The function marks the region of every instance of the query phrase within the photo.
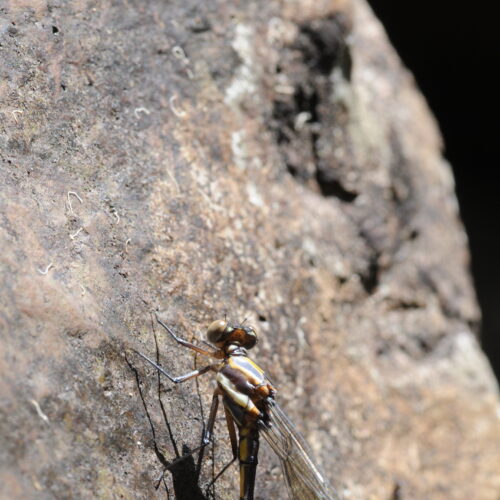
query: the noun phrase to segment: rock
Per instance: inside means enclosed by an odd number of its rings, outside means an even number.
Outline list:
[[[4,498],[153,498],[157,479],[165,463],[198,446],[214,383],[210,376],[178,386],[162,380],[132,350],[155,356],[151,314],[154,310],[185,339],[202,339],[209,322],[224,316],[253,323],[262,334],[253,356],[278,386],[278,400],[305,436],[342,498],[464,498],[497,499],[500,493],[500,436],[498,387],[475,336],[479,314],[468,270],[467,240],[459,216],[450,169],[443,157],[439,131],[410,74],[403,67],[364,1],[294,1],[285,2],[162,2],[94,4],[86,2],[12,2],[2,12],[0,35],[1,101],[0,352],[0,495]],[[216,424],[217,439],[197,483],[194,458],[178,464],[162,485],[178,498],[204,498],[204,487],[232,456],[223,419]],[[257,498],[285,498],[277,460],[263,445],[257,487]],[[155,325],[162,364],[174,374],[184,373],[205,362],[180,349]],[[216,498],[237,498],[238,472],[234,466],[215,483]]]

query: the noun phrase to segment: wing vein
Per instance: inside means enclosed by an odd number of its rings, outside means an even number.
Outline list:
[[[339,496],[319,469],[313,459],[308,445],[292,423],[278,405],[273,402],[269,407],[269,425],[261,424],[261,434],[277,455],[280,460],[289,495],[292,500],[338,500]]]

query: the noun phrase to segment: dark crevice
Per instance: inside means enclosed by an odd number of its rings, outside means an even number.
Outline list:
[[[198,16],[192,18],[191,22],[187,26],[190,31],[197,34],[206,32],[211,30],[211,26],[210,22],[206,18]]]
[[[427,339],[421,336],[416,336],[414,340],[418,348],[422,353],[427,354],[428,354],[434,350],[435,344],[434,344]]]
[[[350,80],[352,63],[348,45],[346,41],[349,30],[348,24],[342,15],[335,15],[325,18],[312,20],[299,26],[299,31],[296,39],[290,46],[283,49],[276,73],[286,75],[294,91],[288,94],[277,94],[273,104],[272,118],[269,122],[288,172],[300,183],[325,197],[335,197],[344,202],[353,202],[359,194],[344,187],[340,172],[336,167],[336,160],[330,153],[331,147],[321,149],[321,141],[331,141],[331,131],[339,115],[332,111],[331,101],[334,90],[330,76],[339,67],[346,81]]]
[[[385,341],[379,346],[378,346],[375,352],[377,357],[381,357],[385,356],[389,354],[391,349],[389,343],[386,341]]]
[[[393,213],[396,218],[399,228],[397,235],[394,240],[393,255],[404,245],[415,240],[419,237],[419,231],[415,226],[415,216],[417,212],[416,199],[418,199],[418,195],[415,191],[412,166],[412,160],[408,158],[400,138],[397,130],[391,126],[389,141],[392,157],[390,166],[391,182],[390,191],[391,201],[393,205]]]
[[[275,101],[273,104],[273,110],[272,117],[275,122],[281,125],[275,129],[276,142],[279,144],[288,143],[292,141],[292,136],[287,131],[291,126],[293,118],[293,110],[287,103],[279,101]]]
[[[403,310],[414,310],[421,309],[425,307],[424,305],[415,301],[397,300],[391,300],[388,306],[388,310],[392,311]]]
[[[390,339],[385,339],[381,340],[375,351],[376,357],[382,357],[389,356],[391,352],[397,350],[403,353],[412,359],[419,360],[430,356],[436,352],[442,344],[444,339],[446,338],[444,334],[433,335],[423,332],[421,333],[413,333]]]
[[[398,346],[401,351],[404,352],[413,359],[420,359],[433,354],[442,344],[443,339],[446,338],[444,334],[431,335],[431,334],[422,332],[417,334],[410,335],[404,338],[401,344]]]
[[[291,176],[297,178],[295,177],[300,177],[300,172],[299,168],[291,164],[287,163],[286,162],[286,167]]]
[[[363,287],[368,294],[372,294],[378,286],[379,282],[380,267],[379,262],[379,253],[377,252],[370,257],[368,267],[365,273],[361,274],[361,280]]]
[[[310,89],[306,89],[300,85],[297,89],[294,95],[295,105],[295,109],[299,112],[308,112],[310,115],[308,123],[315,123],[319,121],[318,111],[319,97],[317,91]]]
[[[413,229],[410,233],[408,237],[409,240],[412,241],[417,239],[420,233],[419,232],[417,229]]]
[[[358,197],[358,193],[347,190],[342,185],[338,180],[326,178],[322,171],[318,170],[316,174],[316,179],[319,187],[323,196],[328,197],[335,197],[345,202],[352,202]]]
[[[474,323],[471,321],[467,322],[467,319],[462,317],[459,311],[453,308],[452,304],[450,304],[442,294],[434,278],[429,270],[421,270],[419,274],[421,282],[437,297],[438,301],[442,314],[446,317],[450,319],[455,319],[467,323]]]
[[[325,19],[317,20],[301,26],[301,34],[307,39],[308,43],[303,43],[302,48],[304,55],[304,59],[311,70],[326,76],[330,75],[334,67],[340,67],[345,77],[350,80],[352,68],[352,62],[349,49],[345,41],[347,35],[346,22],[341,16],[332,16]]]
[[[297,133],[296,126],[297,115],[301,113],[308,113],[307,125],[318,122],[319,119],[317,109],[319,98],[318,94],[314,90],[305,88],[300,85],[295,90],[292,101],[282,101],[278,100],[274,101],[272,117],[274,122],[279,125],[275,130],[276,136],[276,140],[278,144],[287,144],[293,142],[296,138]]]
[[[403,498],[401,485],[397,480],[394,485],[394,488],[391,496],[391,500],[402,500]]]

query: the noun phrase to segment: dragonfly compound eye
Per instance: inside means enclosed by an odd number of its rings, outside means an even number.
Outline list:
[[[207,330],[207,338],[211,343],[216,344],[222,340],[227,328],[228,324],[226,320],[216,320],[210,324]]]
[[[250,326],[241,327],[240,331],[242,332],[240,343],[240,345],[246,349],[250,349],[255,346],[258,340],[257,334],[254,328]]]

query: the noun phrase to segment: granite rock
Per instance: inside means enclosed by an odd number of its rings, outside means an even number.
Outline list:
[[[155,356],[154,325],[162,365],[179,375],[204,362],[178,347],[151,320],[154,311],[185,339],[202,339],[208,323],[223,316],[254,323],[261,336],[253,355],[279,388],[278,399],[307,440],[341,497],[355,499],[498,499],[500,494],[500,412],[498,387],[475,334],[480,317],[469,273],[467,239],[460,221],[450,166],[443,159],[440,132],[410,73],[403,66],[364,0],[346,0],[127,2],[12,0],[0,8],[0,497],[5,498],[164,498],[205,498],[204,487],[231,455],[223,420],[216,422],[217,437],[197,481],[194,459],[178,464],[155,491],[163,464],[198,446],[214,383],[210,376],[176,387],[158,377],[132,350]],[[257,481],[257,499],[285,498],[278,461],[263,445]],[[215,498],[235,499],[239,476],[235,466],[216,482]]]

